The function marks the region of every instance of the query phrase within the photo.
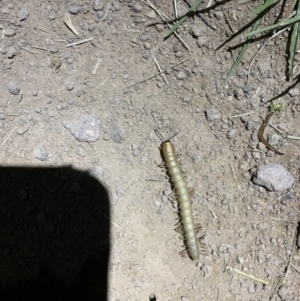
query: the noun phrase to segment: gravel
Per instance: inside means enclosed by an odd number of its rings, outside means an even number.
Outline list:
[[[271,163],[266,165],[262,165],[258,167],[256,173],[253,178],[254,183],[264,187],[271,191],[282,191],[291,188],[294,182],[294,178],[285,168],[285,167],[280,164]]]

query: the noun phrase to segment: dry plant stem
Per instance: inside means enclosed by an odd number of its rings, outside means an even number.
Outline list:
[[[282,18],[283,20],[289,18],[292,11],[295,6],[297,0],[292,0],[294,1],[291,1],[288,7],[286,12],[285,13]]]
[[[113,222],[107,215],[102,212],[100,212],[103,216],[107,218],[111,224],[115,225],[117,228],[122,229],[119,225]]]
[[[124,88],[131,88],[137,85],[145,82],[157,76],[158,75],[162,74],[160,73],[165,73],[167,69],[164,70],[149,77],[134,84],[130,86]],[[172,68],[173,68],[185,62],[191,58],[188,58],[171,67]]]
[[[64,20],[63,20],[67,27],[77,36],[79,36],[80,35],[74,26],[73,26],[71,18],[69,14],[67,13],[65,13],[64,18]]]
[[[212,215],[216,220],[217,218],[217,217],[213,210],[212,209],[209,204],[206,200],[201,194],[197,193],[195,194],[197,195],[205,202],[209,209]]]
[[[166,19],[157,9],[149,0],[145,1],[142,2],[146,3],[149,6],[154,10],[155,10],[155,11],[166,23]],[[176,31],[174,33],[176,36],[183,44],[188,50],[190,53],[191,51],[191,49],[189,47],[178,34]],[[172,28],[172,27],[168,22],[167,24],[170,29]]]
[[[256,112],[251,111],[249,112],[248,112],[241,114],[235,115],[231,117],[228,118],[230,119],[239,118],[240,117],[249,115],[254,113]]]
[[[162,68],[161,70],[159,63],[158,65],[158,62],[152,52],[151,50],[150,52],[151,54],[158,69],[159,69],[160,73],[162,76],[167,86],[169,86],[169,84],[165,76],[164,77],[164,73],[162,72]]]
[[[282,283],[283,284],[284,284],[286,277],[291,265],[291,263],[293,256],[294,251],[297,237],[298,227],[298,225],[295,230],[293,241],[292,250],[289,258],[287,267],[285,273]]]
[[[248,274],[244,272],[229,266],[226,266],[226,269],[230,271],[233,271],[239,274],[249,278],[251,279],[265,284],[268,285],[270,284],[269,281],[264,280],[256,277],[256,276],[249,274]]]
[[[74,46],[85,43],[89,41],[93,40],[93,38],[90,38],[76,42],[66,45],[66,48],[73,46]]]
[[[255,54],[251,60],[250,63],[248,71],[247,79],[247,83],[249,82],[249,78],[251,70],[252,65],[254,61],[257,56],[268,43],[271,40],[277,36],[282,33],[286,30],[288,29],[286,28],[283,29],[275,33],[268,39],[264,42],[264,43]]]
[[[175,17],[178,18],[177,6],[177,2],[176,1],[178,0],[174,0],[174,5]]]
[[[3,147],[9,139],[13,134],[15,131],[17,127],[14,127],[14,128],[6,138],[3,142],[2,145]]]
[[[98,58],[98,59],[92,71],[92,74],[95,75],[100,64],[101,60],[101,58]]]
[[[300,274],[300,270],[292,263],[291,262],[291,267],[299,274]],[[282,256],[278,253],[276,253],[278,256],[286,262],[288,261]]]

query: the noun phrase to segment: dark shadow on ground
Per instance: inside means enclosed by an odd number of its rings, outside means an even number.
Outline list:
[[[88,173],[75,170],[69,167],[55,168],[33,168],[0,168],[0,300],[44,301],[85,300],[91,301],[107,300],[107,271],[109,255],[109,202],[108,195],[104,187],[93,177]]]

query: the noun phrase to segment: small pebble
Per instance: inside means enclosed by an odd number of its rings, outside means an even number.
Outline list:
[[[237,129],[230,129],[227,133],[227,138],[230,139],[234,138],[235,137],[237,133]]]
[[[206,45],[207,45],[208,39],[206,36],[201,36],[199,37],[198,38],[196,44],[199,46],[197,47],[201,47],[200,48]]]
[[[17,17],[20,21],[24,21],[25,20],[29,17],[29,13],[25,7],[23,8],[18,12]]]
[[[81,11],[81,7],[75,4],[71,4],[69,8],[69,12],[72,14],[76,15],[77,14]]]
[[[17,32],[13,29],[9,28],[5,30],[5,34],[7,37],[11,37],[15,35],[16,33]]]
[[[210,109],[209,109],[205,111],[207,120],[210,121],[216,120],[220,118],[221,116],[221,114],[219,110],[212,108]]]
[[[10,81],[7,85],[7,87],[10,93],[16,95],[18,95],[21,89],[12,81]]]
[[[73,82],[68,82],[66,85],[67,90],[70,91],[74,89],[75,83]]]
[[[94,0],[92,6],[95,11],[103,10],[105,2],[103,1],[105,0]]]
[[[293,88],[289,90],[288,93],[291,97],[299,96],[300,94],[300,90],[297,88]]]
[[[17,52],[15,48],[13,47],[9,47],[5,50],[7,50],[7,58],[11,59],[18,54],[17,53]]]
[[[140,13],[141,12],[143,7],[142,8],[141,4],[137,3],[133,6],[133,10],[137,13]]]
[[[191,27],[190,30],[190,34],[195,37],[197,38],[204,34],[206,32],[206,28],[198,25],[195,25]]]
[[[111,136],[112,140],[116,143],[122,143],[126,140],[126,136],[122,129],[120,127],[116,119],[117,118],[111,117]]]
[[[182,80],[186,78],[187,78],[187,76],[186,72],[182,71],[179,71],[179,72],[175,74],[176,79],[178,80]]]
[[[41,145],[35,147],[33,152],[35,157],[36,158],[42,161],[45,161],[49,154],[48,153],[45,147]]]

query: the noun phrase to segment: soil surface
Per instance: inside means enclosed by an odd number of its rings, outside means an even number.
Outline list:
[[[161,19],[172,20],[188,11],[190,1],[176,0],[176,13],[173,1],[69,0],[30,1],[2,0],[0,4],[0,103],[1,221],[0,300],[106,300],[113,301],[224,300],[299,300],[300,270],[300,240],[296,235],[299,218],[299,187],[300,88],[297,82],[287,82],[286,44],[289,34],[288,30],[270,40],[252,60],[266,39],[258,39],[250,45],[237,71],[223,88],[222,84],[238,54],[246,32],[236,33],[252,20],[248,13],[264,1],[212,1],[210,9],[207,0],[200,5],[201,14],[190,17],[175,34],[164,40],[169,28]],[[179,209],[170,179],[164,166],[161,148],[162,142],[170,139],[174,145],[188,186],[192,188],[192,206],[195,219],[202,226],[197,235],[204,235],[206,249],[196,262],[178,253],[186,248],[177,229]],[[268,163],[282,164],[296,180],[291,188],[281,191],[271,191],[252,182],[254,169]],[[285,155],[278,155],[258,141],[258,132],[273,98],[280,95],[276,102],[284,105],[282,110],[269,120],[280,132],[267,125],[264,135],[272,145]],[[268,22],[281,18],[280,5],[266,16]],[[296,54],[296,74],[299,58]]]

